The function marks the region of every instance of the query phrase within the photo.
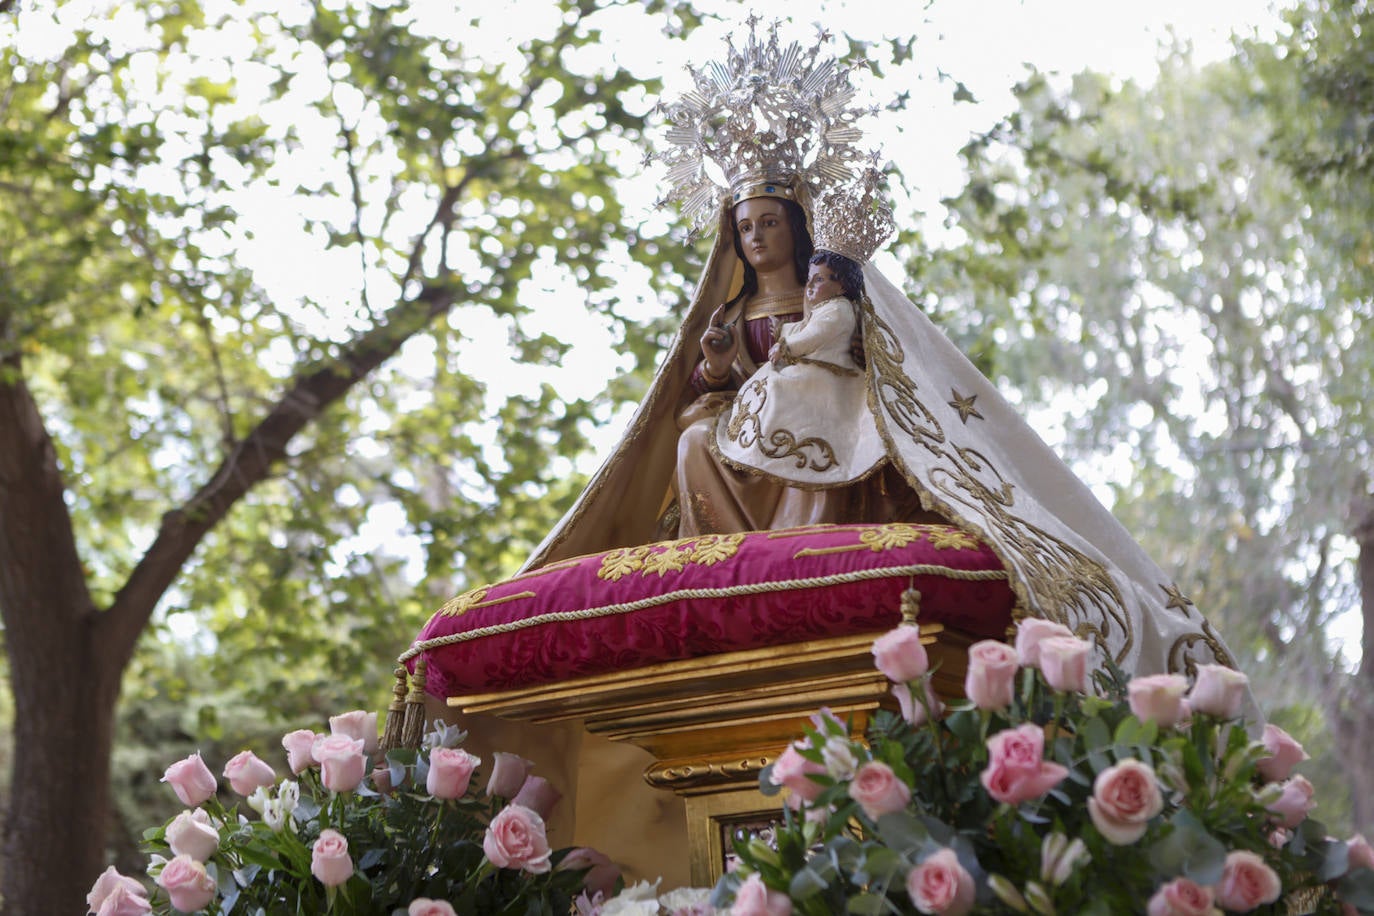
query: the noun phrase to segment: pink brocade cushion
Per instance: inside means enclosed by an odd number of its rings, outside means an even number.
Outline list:
[[[425,625],[411,651],[428,657],[427,689],[438,697],[513,688],[718,653],[866,632],[882,632],[900,622],[900,594],[910,586],[921,592],[920,622],[940,622],[978,636],[1004,637],[1014,601],[1005,570],[991,549],[960,529],[942,525],[888,524],[819,526],[727,535],[711,535],[615,550],[559,562],[491,586],[473,589],[447,602]]]

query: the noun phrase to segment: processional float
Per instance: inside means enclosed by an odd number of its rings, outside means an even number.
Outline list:
[[[758,775],[824,706],[862,729],[872,711],[896,704],[870,655],[873,638],[904,620],[917,622],[939,671],[934,686],[948,697],[962,693],[966,647],[979,638],[1005,638],[1026,615],[1057,621],[1095,643],[1098,656],[1136,674],[1191,670],[1198,662],[1231,662],[1221,640],[1193,605],[984,377],[900,289],[867,264],[861,318],[866,396],[881,460],[840,482],[870,495],[868,516],[755,531],[678,532],[678,436],[697,397],[701,340],[718,305],[741,302],[742,253],[722,212],[757,193],[795,201],[810,218],[816,201],[856,179],[875,159],[864,149],[850,71],[824,53],[825,36],[809,49],[750,27],[743,47],[692,73],[693,89],[663,109],[668,125],[658,159],[667,165],[667,201],[679,202],[695,234],[722,225],[675,340],[623,438],[561,522],[513,579],[468,590],[439,608],[400,659],[390,740],[417,744],[424,719],[446,713],[470,729],[472,743],[529,756],[566,799],[551,827],[565,841],[599,848],[639,877],[662,876],[669,885],[709,885],[724,871],[736,828],[764,829],[780,806],[758,792]],[[798,471],[771,482],[799,490],[820,488],[798,439],[764,441],[798,453]],[[753,368],[743,354],[707,422],[724,425],[731,394]],[[777,479],[777,463],[751,468],[736,459],[733,472]]]

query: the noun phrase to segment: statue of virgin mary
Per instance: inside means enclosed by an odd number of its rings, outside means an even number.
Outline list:
[[[766,39],[751,33],[742,50],[731,44],[726,60],[692,72],[695,88],[666,110],[666,146],[655,155],[667,165],[667,201],[680,202],[696,233],[720,227],[681,326],[627,431],[567,514],[530,557],[525,569],[580,555],[692,534],[834,522],[940,521],[958,526],[991,546],[1008,570],[1017,601],[1016,617],[1037,616],[1066,625],[1130,673],[1192,670],[1197,663],[1232,663],[1224,644],[1194,605],[994,387],[906,295],[871,263],[865,264],[861,321],[866,421],[857,425],[848,468],[809,460],[801,439],[778,433],[797,461],[779,461],[762,449],[733,449],[724,428],[739,390],[766,360],[780,323],[800,319],[804,265],[812,252],[813,202],[854,179],[875,156],[857,145],[862,136],[848,71],[820,50],[780,44],[775,27]],[[702,488],[689,483],[713,475],[720,485]]]
[[[757,449],[731,435],[730,422],[749,407],[747,385],[768,362],[781,326],[804,319],[802,288],[812,251],[817,202],[876,164],[863,139],[848,71],[816,47],[779,43],[776,27],[762,39],[752,29],[742,49],[731,44],[725,60],[692,72],[694,88],[664,109],[667,116],[666,144],[654,156],[667,165],[665,201],[680,203],[695,237],[714,229],[715,237],[675,338],[623,436],[568,512],[525,563],[520,575],[537,575],[576,558],[688,536],[844,522],[942,522],[990,546],[1005,567],[1015,598],[1014,617],[1052,620],[1095,642],[1099,656],[1134,674],[1189,671],[1198,663],[1231,662],[1224,644],[1192,603],[986,379],[908,297],[870,262],[865,265],[853,351],[857,377],[845,386],[848,406],[819,412],[854,420],[843,430],[757,428]],[[686,853],[670,844],[684,833],[681,801],[642,785],[643,753],[570,728],[535,730],[503,719],[464,719],[483,749],[514,751],[539,760],[540,771],[575,797],[568,828],[580,842],[613,851],[641,878]],[[809,440],[846,439],[830,460],[814,460]],[[657,850],[614,848],[617,839],[655,835]],[[445,640],[417,641],[402,661]]]

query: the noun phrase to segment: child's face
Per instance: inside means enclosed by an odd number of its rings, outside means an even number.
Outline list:
[[[804,304],[809,306],[817,304],[836,297],[843,296],[843,288],[833,268],[825,265],[812,264],[809,268],[808,278],[805,287]]]

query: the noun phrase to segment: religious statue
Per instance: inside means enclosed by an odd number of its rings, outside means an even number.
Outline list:
[[[769,528],[818,522],[943,520],[991,545],[1010,573],[1021,614],[1051,619],[1096,642],[1102,655],[1134,673],[1187,670],[1199,662],[1230,661],[1229,652],[1204,617],[994,387],[904,293],[870,263],[862,265],[866,294],[860,305],[864,402],[844,469],[822,454],[805,455],[801,437],[792,442],[781,428],[770,431],[766,450],[740,444],[752,441],[748,381],[767,360],[782,324],[802,318],[803,281],[818,217],[847,210],[815,205],[855,183],[877,157],[857,144],[863,137],[848,71],[816,46],[809,51],[752,30],[742,49],[731,44],[726,60],[693,72],[695,86],[681,100],[663,106],[669,123],[658,159],[668,165],[666,202],[679,202],[697,234],[718,225],[716,240],[678,333],[628,430],[568,513],[530,557],[526,571],[562,559],[704,531]],[[790,470],[775,458],[785,452],[794,460]]]
[[[864,300],[862,266],[892,231],[891,210],[876,197],[881,174],[869,167],[859,182],[828,191],[819,204],[813,221],[815,252],[810,258],[800,320],[748,330],[749,350],[762,349],[772,331],[778,331],[761,366],[740,385],[725,409],[710,410],[711,391],[684,412],[706,414],[687,423],[679,439],[674,486],[677,504],[678,536],[778,528],[825,523],[910,521],[927,516],[915,494],[893,470],[868,403],[860,315]],[[734,337],[720,309],[703,339],[703,360],[697,372],[710,380],[712,357],[724,350],[717,342]],[[751,302],[740,317],[748,318]]]
[[[1055,621],[1095,644],[1099,665],[1110,661],[1131,674],[1191,671],[1198,663],[1231,663],[1227,649],[1202,615],[982,374],[871,260],[894,226],[882,199],[877,156],[858,145],[863,136],[848,71],[821,50],[780,42],[775,28],[762,38],[751,24],[745,45],[694,74],[694,89],[667,106],[666,144],[654,155],[667,166],[665,202],[679,202],[695,236],[715,226],[715,240],[678,332],[626,431],[574,504],[513,579],[460,594],[440,608],[399,662],[413,668],[427,663],[432,698],[519,688],[537,695],[560,680],[596,673],[613,679],[658,662],[696,663],[721,648],[703,644],[718,634],[787,643],[760,621],[804,604],[800,592],[818,583],[870,586],[872,570],[816,571],[817,557],[859,563],[858,545],[792,549],[802,538],[864,533],[909,544],[924,529],[941,528],[941,545],[980,552],[985,567],[952,574],[959,583],[996,580],[1004,603],[991,636],[1003,638],[1009,622],[1034,617]],[[671,845],[684,829],[681,802],[659,791],[626,801],[646,763],[644,753],[586,731],[554,709],[548,727],[498,717],[464,716],[474,748],[512,751],[539,761],[541,771],[575,798],[569,836],[611,851],[647,876],[682,852]],[[869,594],[806,599],[826,605],[815,617],[853,627]],[[890,574],[905,601],[924,565]],[[794,642],[835,634],[809,635],[789,617],[783,631]],[[897,615],[895,592],[882,600],[882,614]],[[729,562],[747,548],[768,559]],[[968,590],[956,594],[956,611],[974,603]],[[771,610],[744,603],[767,592]],[[656,848],[622,840],[653,835]]]

